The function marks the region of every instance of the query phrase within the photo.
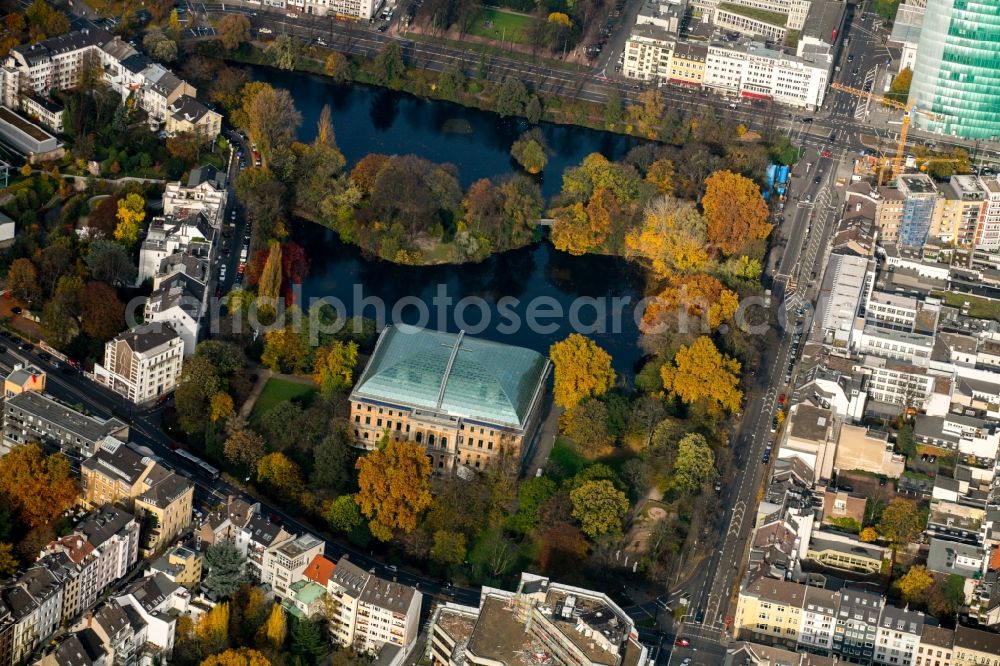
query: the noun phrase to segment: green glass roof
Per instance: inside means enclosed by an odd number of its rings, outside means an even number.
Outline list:
[[[547,372],[548,360],[535,351],[470,337],[463,334],[451,334],[400,324],[387,327],[381,335],[373,355],[353,392],[354,396],[436,411],[463,418],[476,419],[517,427],[524,427],[534,397]]]

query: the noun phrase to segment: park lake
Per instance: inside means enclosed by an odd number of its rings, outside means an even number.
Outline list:
[[[497,255],[477,264],[412,267],[366,258],[358,248],[342,243],[331,231],[317,225],[299,222],[294,234],[310,255],[312,271],[303,285],[303,299],[333,297],[344,303],[347,315],[375,316],[374,305],[363,310],[355,292],[384,302],[387,321],[392,321],[394,306],[399,320],[452,331],[464,328],[481,337],[532,348],[542,353],[572,331],[571,311],[587,333],[612,355],[617,371],[632,374],[641,356],[635,306],[642,297],[644,278],[642,271],[622,259],[592,255],[575,257],[558,251],[546,242]],[[350,167],[368,153],[414,154],[434,162],[455,164],[463,188],[482,178],[500,178],[518,169],[509,154],[511,145],[528,126],[522,119],[508,118],[447,102],[426,100],[408,94],[373,87],[337,85],[319,76],[252,67],[252,78],[290,91],[304,119],[298,135],[301,141],[312,141],[323,105],[330,104],[337,143]],[[616,160],[639,143],[635,138],[577,127],[542,124],[540,128],[552,151],[547,166],[538,177],[546,200],[559,192],[563,171],[594,151]],[[536,317],[544,326],[530,330],[525,321],[532,303],[539,313],[557,311],[563,316]],[[451,304],[437,309],[433,299],[443,294]],[[466,297],[481,299],[485,309],[468,302],[458,305]],[[520,320],[520,325],[510,325],[512,311]],[[432,315],[424,323],[421,310]]]

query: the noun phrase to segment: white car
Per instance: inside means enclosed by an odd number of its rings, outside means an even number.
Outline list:
[[[258,28],[258,32],[262,34],[271,34],[272,30],[268,28],[264,27]]]
[[[289,18],[293,19],[297,19],[298,17],[298,15],[294,13],[290,12],[289,12],[285,15]]]

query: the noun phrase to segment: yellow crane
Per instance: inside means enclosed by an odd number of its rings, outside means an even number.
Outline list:
[[[906,140],[910,124],[914,113],[937,119],[943,118],[938,114],[916,109],[912,101],[905,103],[866,91],[835,82],[830,86],[836,90],[850,94],[854,96],[868,99],[902,111],[904,112],[895,156],[887,159],[884,157],[879,172],[878,186],[882,186],[886,167],[891,166],[893,177],[901,173],[906,151]]]

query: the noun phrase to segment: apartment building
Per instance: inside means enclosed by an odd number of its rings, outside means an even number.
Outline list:
[[[935,339],[933,335],[890,330],[880,327],[865,324],[857,340],[855,350],[858,354],[867,354],[900,361],[920,367],[925,367],[929,365]]]
[[[842,424],[838,437],[834,467],[838,471],[862,470],[887,478],[898,478],[903,474],[905,467],[905,457],[895,453],[893,445],[889,440],[888,433],[884,431],[847,424]]]
[[[672,52],[667,75],[667,82],[672,85],[691,88],[700,88],[703,83],[708,52],[707,46],[703,44],[686,42],[677,42]]]
[[[864,378],[864,388],[872,400],[905,408],[924,409],[934,394],[939,377],[931,373],[928,368],[895,359],[869,354],[865,354],[859,358],[855,368],[856,375]]]
[[[799,648],[807,652],[823,655],[829,655],[832,649],[836,623],[836,613],[839,600],[838,596],[835,592],[812,586],[807,586],[801,611],[801,623],[799,631]]]
[[[725,30],[731,30],[746,35],[763,38],[779,43],[784,41],[788,33],[787,23],[788,15],[779,12],[775,12],[745,5],[737,0],[733,2],[720,2],[716,9],[712,20],[713,24]],[[772,3],[749,0],[749,4],[767,5]]]
[[[416,639],[419,628],[419,615],[423,595],[414,588],[380,578],[353,564],[344,556],[336,564],[327,579],[327,591],[334,601],[335,614],[329,625],[332,639],[340,645],[352,647],[363,652],[376,653],[385,645],[395,645],[408,653]]]
[[[179,191],[176,197],[172,196],[168,205],[182,213],[186,210],[204,208],[188,215],[180,216],[168,215],[155,217],[151,220],[140,250],[138,282],[155,278],[163,261],[172,255],[183,252],[211,261],[214,257],[215,242],[219,230],[212,222],[222,214],[208,202],[204,206],[196,199],[181,199]]]
[[[896,608],[891,605],[886,605],[880,618],[875,647],[874,663],[880,665],[913,666],[917,655],[925,618],[923,613]]]
[[[946,629],[936,626],[924,624],[918,644],[916,656],[913,661],[913,666],[952,666],[952,654],[954,645],[955,631]]]
[[[127,613],[137,615],[146,626],[146,637],[145,650],[151,654],[160,656],[161,661],[172,651],[175,641],[177,617],[188,611],[190,604],[190,593],[161,574],[155,574],[135,581],[120,595],[113,598]]]
[[[867,258],[836,254],[831,256],[823,277],[816,308],[816,318],[824,335],[824,341],[835,346],[848,348],[854,335],[855,321],[863,311],[874,285],[875,263]]]
[[[959,626],[954,633],[954,642],[952,666],[997,666],[1000,662],[1000,634],[980,630],[968,627]]]
[[[190,525],[192,516],[194,485],[188,478],[170,471],[165,478],[147,488],[134,499],[134,508],[137,514],[143,517],[148,526],[143,535],[142,551],[144,558],[157,552],[170,543]]]
[[[146,299],[143,319],[147,322],[165,325],[177,332],[183,342],[183,357],[189,357],[194,354],[198,340],[202,318],[208,305],[207,297],[207,284],[185,273],[177,273],[160,280],[158,286]]]
[[[980,177],[979,183],[985,195],[980,222],[976,229],[975,247],[991,252],[1000,251],[1000,177]]]
[[[80,623],[87,628],[92,628],[101,640],[109,655],[109,661],[116,666],[133,666],[139,663],[139,658],[146,644],[147,626],[134,611],[128,613],[116,600],[109,600],[94,613],[92,622],[88,616]]]
[[[626,77],[647,81],[661,80],[667,78],[674,45],[674,40],[668,32],[654,25],[637,25],[629,37],[625,47],[625,57],[623,63],[623,72]]]
[[[107,504],[121,503],[127,506],[132,506],[134,500],[151,485],[158,483],[167,476],[168,470],[158,464],[153,457],[141,453],[124,442],[113,437],[107,437],[98,444],[97,452],[81,465],[81,500],[91,507],[98,507]]]
[[[315,557],[323,555],[325,544],[321,539],[307,533],[292,539],[277,543],[265,549],[262,554],[261,583],[270,586],[275,595],[280,599],[285,599],[290,596],[292,584],[302,579],[303,572]]]
[[[742,640],[752,640],[767,644],[793,648],[797,645],[803,621],[802,612],[806,589],[803,585],[789,581],[773,579],[769,577],[760,577],[746,585],[740,593],[740,599],[733,626],[733,635]]]
[[[305,13],[320,16],[334,16],[338,19],[345,20],[366,20],[372,18],[379,3],[372,0],[265,0],[263,5],[295,8]],[[259,4],[260,0],[248,0],[248,2]]]
[[[235,544],[237,548],[246,558],[246,573],[250,579],[257,582],[262,581],[264,576],[265,554],[268,549],[292,540],[295,536],[284,530],[281,525],[272,522],[265,516],[255,513],[249,519],[245,525],[236,533]]]
[[[221,130],[222,116],[200,102],[193,96],[189,94],[184,94],[169,103],[166,114],[165,132],[170,136],[175,136],[179,134],[188,134],[198,137],[203,141],[210,142],[216,138]]]
[[[99,636],[91,629],[84,629],[63,637],[55,648],[36,662],[37,666],[111,666],[109,654],[103,645]]]
[[[191,170],[186,183],[175,181],[167,183],[163,197],[163,212],[165,216],[171,216],[179,220],[186,220],[201,213],[213,228],[219,229],[223,226],[228,201],[227,174],[210,164]]]
[[[44,94],[53,88],[72,89],[79,85],[86,67],[99,67],[100,59],[97,53],[102,45],[111,41],[113,37],[101,29],[84,29],[31,44],[17,46],[11,49],[5,63],[7,71],[15,76],[14,92],[21,87],[26,88],[36,94]],[[4,105],[13,108],[17,108],[16,100],[4,97]]]
[[[10,611],[10,622],[13,626],[11,648],[11,664],[16,664],[24,660],[49,636],[57,629],[62,618],[63,589],[54,575],[42,566],[34,566],[8,582],[0,590],[0,598]]]
[[[95,364],[94,371],[95,380],[138,404],[148,402],[173,391],[179,380],[183,362],[184,342],[182,337],[167,324],[148,323],[122,333],[105,344],[104,364]]]
[[[203,555],[192,547],[178,545],[168,551],[150,565],[150,572],[163,574],[170,581],[190,589],[197,587],[201,581],[203,568]]]
[[[884,597],[866,592],[851,590],[843,590],[840,595],[834,638],[834,651],[845,659],[854,663],[868,664],[872,663],[880,618],[885,602]]]
[[[975,245],[977,236],[982,236],[980,229],[980,222],[987,197],[987,191],[976,176],[968,175],[953,175],[948,182],[940,187],[942,195],[938,200],[932,221],[930,234],[941,242],[961,247],[971,247]]]
[[[76,528],[73,534],[79,534],[93,547],[97,555],[94,586],[97,595],[129,573],[138,561],[140,529],[139,523],[132,514],[119,507],[106,505],[95,512]]]
[[[228,496],[224,505],[219,509],[208,514],[203,522],[196,531],[198,539],[204,543],[209,545],[218,541],[231,540],[235,542],[240,531],[247,525],[251,518],[260,513],[260,503],[255,503],[251,505],[236,497]]]
[[[35,391],[23,391],[7,398],[4,403],[3,440],[0,444],[0,454],[6,454],[13,447],[30,442],[38,442],[49,451],[62,451],[75,465],[95,454],[99,446],[107,437],[128,437],[129,426],[117,418],[105,420],[91,416],[86,416],[46,394]]]
[[[553,666],[639,666],[648,660],[648,649],[635,639],[636,632],[632,620],[606,595],[589,590],[560,584],[543,577],[523,573],[516,592],[484,587],[479,608],[448,603],[438,607],[431,618],[430,641],[431,662],[436,666],[457,666],[468,663],[479,664],[517,663],[525,654],[531,654]]]
[[[385,327],[378,340],[373,355],[350,395],[352,424],[357,447],[372,449],[386,433],[425,446],[434,470],[450,473],[460,466],[471,469],[484,469],[502,450],[519,458],[528,449],[538,427],[546,379],[550,368],[549,360],[532,350],[479,339],[460,333],[456,335],[403,325]]]

